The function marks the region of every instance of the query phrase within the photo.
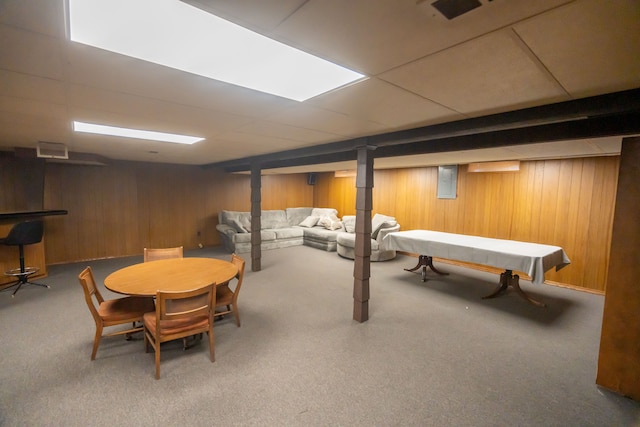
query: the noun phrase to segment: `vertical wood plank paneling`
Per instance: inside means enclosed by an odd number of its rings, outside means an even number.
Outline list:
[[[420,228],[563,246],[573,263],[559,272],[549,271],[546,276],[549,280],[596,290],[604,290],[608,261],[607,250],[610,238],[619,158],[614,157],[591,158],[521,162],[520,172],[490,173],[468,173],[463,165],[458,170],[458,197],[454,200],[437,199],[437,168],[433,167],[375,171],[373,211],[395,216],[404,230]],[[341,212],[350,210],[347,205],[355,203],[355,197],[345,197],[340,178],[333,178],[331,174],[324,174],[320,184],[316,189],[316,197],[323,205],[337,207]]]
[[[458,197],[454,200],[437,200],[437,168],[427,167],[375,171],[372,211],[395,216],[404,230],[422,228],[559,245],[565,248],[573,263],[559,272],[547,272],[547,279],[603,291],[609,262],[608,255],[619,162],[619,157],[592,158],[522,162],[518,173],[468,173],[460,166],[458,177]],[[47,263],[71,262],[89,259],[140,254],[143,247],[182,244],[187,248],[220,243],[216,229],[218,211],[224,210],[250,210],[250,176],[245,174],[230,174],[198,167],[127,162],[113,162],[108,166],[81,166],[62,164],[46,164],[44,172],[44,209],[68,209],[68,216],[45,218]],[[335,207],[341,216],[355,213],[355,183],[353,178],[335,178],[333,173],[318,173],[315,185],[307,185],[306,174],[264,176],[263,189],[263,209],[282,209],[293,206]],[[20,209],[12,186],[20,172],[10,159],[1,157],[2,194],[0,198],[5,210]]]
[[[107,167],[58,164],[47,165],[45,196],[47,206],[67,209],[69,214],[61,220],[51,218],[48,222],[57,221],[46,246],[48,264],[118,256],[139,255],[144,247],[164,247],[182,245],[186,248],[195,248],[198,244],[217,245],[221,243],[216,228],[218,212],[224,209],[249,211],[250,207],[250,175],[230,174],[191,166],[125,162],[113,162]],[[306,184],[306,174],[265,177],[263,185],[265,209],[282,209],[293,206],[313,206],[313,187]]]
[[[305,206],[309,207],[313,206],[313,198],[314,186],[307,183],[307,178],[306,174],[289,174],[285,175],[266,175],[262,177],[262,185],[263,191],[262,206],[263,210],[284,209],[288,207],[300,207]]]

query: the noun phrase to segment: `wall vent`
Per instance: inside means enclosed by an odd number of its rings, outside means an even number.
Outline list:
[[[68,151],[67,147],[63,143],[44,142],[40,141],[37,145],[37,158],[69,159]]]

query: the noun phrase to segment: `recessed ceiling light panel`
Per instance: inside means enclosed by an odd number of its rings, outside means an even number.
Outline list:
[[[345,85],[364,79],[363,75],[269,38],[177,0],[69,0],[69,32],[71,40],[92,46],[229,83],[295,100],[302,101]]]
[[[121,137],[159,141],[186,144],[192,144],[202,140],[205,138],[159,132],[126,128],[103,125],[74,121],[73,124],[74,131]]]

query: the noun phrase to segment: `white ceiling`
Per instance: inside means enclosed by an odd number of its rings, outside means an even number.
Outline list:
[[[21,147],[35,148],[38,141],[60,142],[73,152],[92,153],[113,159],[188,164],[207,164],[508,111],[640,87],[640,2],[636,0],[480,0],[484,5],[450,21],[437,12],[429,0],[191,0],[187,1],[261,33],[368,75],[368,80],[300,103],[246,89],[71,42],[66,38],[64,0],[0,0],[0,151]],[[376,159],[376,167],[401,167],[494,160],[616,154],[621,149],[618,137],[382,159]],[[72,120],[203,136],[207,139],[191,146],[72,133]],[[353,168],[352,162],[304,167],[285,171],[317,171]]]

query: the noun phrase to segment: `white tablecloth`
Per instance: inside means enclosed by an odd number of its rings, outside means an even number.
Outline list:
[[[411,230],[389,233],[383,240],[383,246],[388,249],[392,249],[429,256],[479,264],[515,271],[524,272],[532,278],[532,283],[540,284],[544,283],[544,273],[554,267],[558,270],[571,263],[569,258],[561,247],[548,245],[457,234],[423,230]]]

